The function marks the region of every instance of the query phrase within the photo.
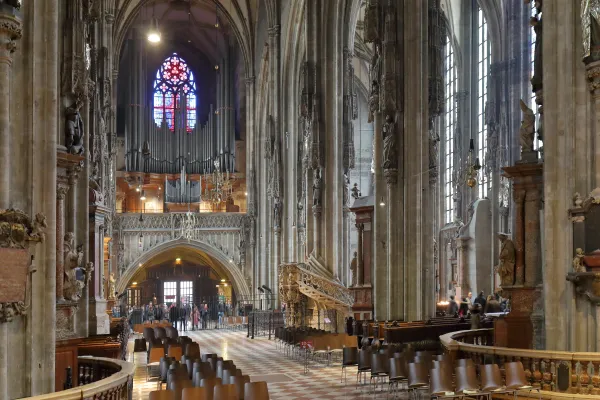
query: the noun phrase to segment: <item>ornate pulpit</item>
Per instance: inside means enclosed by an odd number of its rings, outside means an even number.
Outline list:
[[[372,224],[374,212],[374,200],[373,196],[356,198],[352,206],[348,209],[355,214],[355,218],[358,237],[358,242],[354,257],[351,266],[353,276],[350,291],[354,299],[352,310],[353,317],[357,320],[367,320],[372,318],[374,305],[373,302],[372,271]]]

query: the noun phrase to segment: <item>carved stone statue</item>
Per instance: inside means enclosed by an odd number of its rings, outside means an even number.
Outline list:
[[[80,299],[83,287],[85,286],[83,282],[77,279],[77,270],[80,266],[83,258],[83,250],[81,245],[75,248],[74,239],[74,234],[71,232],[66,232],[64,239],[64,278],[63,295],[66,300],[76,301]]]
[[[376,41],[379,36],[379,29],[378,0],[369,0],[367,4],[365,9],[364,26],[364,39],[366,43],[370,43]]]
[[[582,249],[581,248],[577,248],[576,250],[576,254],[572,261],[573,267],[573,272],[579,273],[580,272],[586,272],[586,268],[583,262],[583,260],[584,254]]]
[[[383,126],[383,156],[382,163],[384,169],[392,169],[397,168],[397,141],[395,129],[395,123],[391,115],[388,114],[386,117],[386,121]]]
[[[115,286],[116,280],[113,272],[109,275],[108,290],[108,299],[114,299],[115,297]]]
[[[91,279],[91,274],[94,270],[94,263],[92,262],[88,262],[83,272],[84,272],[84,284],[87,285]]]
[[[357,268],[358,262],[357,257],[357,253],[356,250],[353,254],[353,258],[350,265],[350,269],[352,274],[352,282],[351,286],[356,286],[358,281],[357,278]]]
[[[350,185],[349,179],[347,174],[344,174],[343,196],[343,204],[344,206],[348,205],[349,199],[349,183]]]
[[[276,197],[274,203],[273,208],[274,228],[278,229],[279,228],[281,227],[281,211],[282,205],[281,201],[279,197]]]
[[[435,128],[430,130],[429,141],[429,168],[431,169],[437,167],[438,163],[438,145],[440,141],[440,137]]]
[[[7,5],[20,10],[21,4],[20,0],[0,0],[0,4],[7,4]]]
[[[355,183],[352,188],[351,191],[352,194],[350,195],[355,199],[356,199],[360,198],[361,194],[357,183]]]
[[[499,274],[501,279],[501,286],[509,286],[513,285],[515,276],[515,247],[513,242],[508,237],[508,235],[500,233],[498,236],[501,242],[501,249],[499,257],[499,264],[495,268],[495,272]]]
[[[579,192],[576,192],[573,196],[573,205],[577,208],[581,208],[583,203],[583,199]]]
[[[377,42],[375,42],[374,47],[374,51],[373,56],[371,60],[370,71],[370,76],[371,82],[375,83],[375,82],[379,83],[381,76],[381,57],[380,44]]]
[[[594,57],[594,48],[600,46],[600,0],[581,0],[581,18],[582,30],[583,54],[584,61],[594,61],[598,56]]]
[[[65,146],[70,154],[83,154],[84,150],[83,143],[84,129],[84,125],[79,111],[83,104],[81,101],[76,101],[74,104],[67,108],[65,114],[66,118],[65,125]]]
[[[533,76],[531,80],[532,85],[532,89],[534,93],[542,89],[543,75],[543,45],[542,22],[542,18],[532,17],[530,22],[534,29],[536,35],[536,39],[534,51],[534,71]]]
[[[315,170],[315,178],[313,184],[313,206],[320,206],[321,204],[322,181],[321,174],[321,169],[319,168]]]
[[[520,138],[521,150],[522,154],[533,151],[535,132],[535,116],[533,110],[527,106],[523,100],[520,100],[520,105],[523,115],[523,119],[521,123],[520,132]]]
[[[374,116],[379,110],[379,85],[377,81],[372,81],[372,85],[371,92],[369,96],[368,103],[369,108],[368,121],[370,123],[374,121]]]

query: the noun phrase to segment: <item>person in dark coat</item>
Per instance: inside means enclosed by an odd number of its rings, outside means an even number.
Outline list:
[[[485,310],[486,303],[486,299],[483,291],[481,291],[473,303],[475,304],[479,304],[481,307],[481,311]]]
[[[455,298],[452,294],[450,297],[450,300],[448,306],[448,315],[453,316],[457,314],[459,309],[458,304],[455,300]]]

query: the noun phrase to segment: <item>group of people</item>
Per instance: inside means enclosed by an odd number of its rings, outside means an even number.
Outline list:
[[[484,314],[505,312],[509,311],[509,304],[508,299],[503,299],[498,292],[492,295],[485,296],[484,292],[482,290],[474,300],[471,292],[459,302],[455,298],[455,296],[450,296],[450,298],[447,311],[448,315],[457,315],[465,318],[472,310],[477,309],[477,311]]]
[[[199,329],[207,329],[209,317],[209,311],[207,302],[204,299],[200,305],[189,303],[183,303],[160,304],[154,305],[152,301],[143,307],[142,312],[142,321],[166,320],[170,321],[176,328],[179,324],[179,329],[185,332],[189,326],[192,330]]]

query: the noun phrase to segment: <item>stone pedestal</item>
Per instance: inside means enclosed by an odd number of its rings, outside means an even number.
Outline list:
[[[496,336],[495,345],[501,347],[536,349],[543,349],[544,343],[543,320],[540,313],[541,307],[543,303],[541,287],[527,287],[520,285],[502,287],[502,296],[510,299],[510,303],[511,309],[510,313],[495,325],[496,331]]]
[[[373,306],[374,308],[372,289],[371,285],[366,285],[362,286],[358,286],[349,288],[350,292],[354,299],[354,303],[351,309],[353,318],[356,320],[368,320],[372,319],[373,313]]]
[[[90,335],[101,335],[110,333],[110,317],[107,312],[107,301],[103,299],[94,299],[96,298],[90,300],[90,314],[89,329]]]
[[[58,341],[77,337],[77,323],[76,312],[78,307],[77,302],[64,301],[56,305],[56,340]]]
[[[511,299],[511,312],[506,318],[506,322],[509,328],[510,335],[520,336],[519,342],[526,343],[532,348],[543,348],[544,344],[543,313],[543,300],[541,287],[542,277],[540,215],[543,192],[543,164],[520,162],[514,166],[503,168],[505,177],[512,179],[514,200],[516,209],[516,225],[513,240],[515,247],[515,273],[512,285],[506,285],[502,287],[502,295]]]
[[[108,334],[110,327],[110,320],[107,311],[107,302],[104,291],[105,284],[104,267],[104,247],[105,225],[107,218],[110,212],[106,207],[98,205],[90,206],[89,260],[94,263],[95,268],[89,284],[89,331],[90,335],[99,334]]]

